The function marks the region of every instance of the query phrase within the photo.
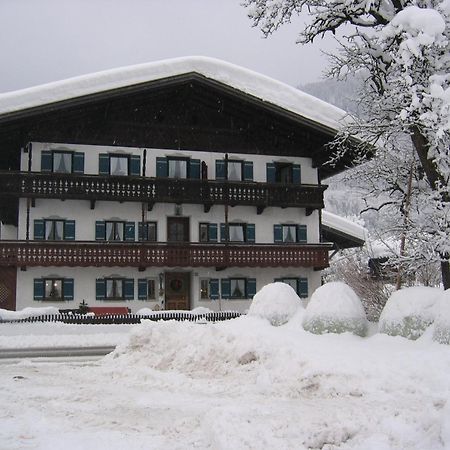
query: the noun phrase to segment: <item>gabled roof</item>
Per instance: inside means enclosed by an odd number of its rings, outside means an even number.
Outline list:
[[[322,209],[322,232],[325,240],[334,243],[337,249],[360,247],[364,245],[367,235],[367,230],[363,227],[347,219]]]
[[[195,74],[237,90],[280,108],[300,116],[326,130],[336,132],[348,119],[346,112],[338,108],[288,85],[258,73],[217,59],[194,56],[166,60],[114,69],[81,76],[12,92],[0,94],[0,118],[14,116],[22,111],[34,109],[44,106],[137,85],[159,80],[177,77],[188,74]]]

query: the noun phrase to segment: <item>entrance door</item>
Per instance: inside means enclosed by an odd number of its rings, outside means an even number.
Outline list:
[[[167,242],[190,242],[189,235],[189,218],[183,217],[167,217]]]
[[[165,310],[190,310],[190,273],[182,272],[165,272]]]

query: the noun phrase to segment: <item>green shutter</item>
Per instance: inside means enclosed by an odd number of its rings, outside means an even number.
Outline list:
[[[305,225],[298,225],[297,228],[297,242],[302,243],[307,243],[307,226]]]
[[[72,279],[64,279],[63,282],[63,294],[64,300],[74,300],[74,280]]]
[[[229,299],[230,297],[230,288],[231,290],[230,284],[231,284],[229,279],[222,279],[221,282],[221,295],[222,299]]]
[[[216,172],[216,180],[224,180],[225,178],[225,161],[223,160],[216,160],[215,166]]]
[[[256,279],[252,278],[248,278],[250,279],[247,279],[247,297],[248,299],[252,299],[256,293]]]
[[[246,242],[254,243],[255,241],[255,224],[246,224]]]
[[[210,296],[211,300],[217,300],[219,297],[219,279],[210,279],[209,283],[210,289]]]
[[[292,175],[294,184],[300,184],[301,182],[301,169],[300,165],[296,164],[293,164]]]
[[[244,161],[244,168],[243,166],[244,174],[244,181],[253,181],[253,162],[249,161]]]
[[[220,226],[220,241],[222,242],[226,242],[227,240],[226,225],[225,223],[221,223]]]
[[[266,178],[268,183],[275,183],[276,181],[276,171],[275,164],[273,163],[267,163],[266,166]]]
[[[105,279],[96,279],[96,300],[104,300],[106,297],[106,284]]]
[[[300,298],[307,298],[308,296],[308,279],[306,278],[299,278],[298,281],[297,286],[298,284],[298,294]]]
[[[159,177],[167,177],[168,175],[168,163],[166,158],[164,157],[157,157],[156,160],[156,176]]]
[[[41,172],[51,172],[53,167],[53,159],[52,152],[50,151],[42,151],[41,154]]]
[[[35,221],[34,219],[34,239],[37,240],[44,240],[45,238],[45,221],[40,219],[36,219]]]
[[[95,230],[95,239],[98,240],[105,240],[106,230],[106,226],[104,221],[96,221]]]
[[[139,176],[140,174],[140,156],[138,155],[132,155],[130,158],[130,172],[129,172],[131,176]]]
[[[99,175],[109,175],[110,173],[109,154],[99,154]]]
[[[124,235],[125,241],[134,241],[135,239],[135,223],[133,222],[126,222],[125,225]]]
[[[279,243],[283,242],[282,227],[282,225],[276,224],[274,226],[274,243]]]
[[[75,152],[73,155],[73,173],[82,174],[84,173],[84,153],[82,152]]]
[[[64,239],[67,240],[75,240],[75,221],[73,220],[66,220],[64,224]]]
[[[200,179],[200,160],[198,159],[191,159],[189,165],[189,178],[196,179]]]
[[[146,279],[138,279],[138,300],[147,300],[148,294],[147,287],[148,289],[148,280]]]
[[[42,279],[34,279],[34,284],[33,299],[36,300],[43,300],[44,296],[44,280]]]
[[[125,300],[133,300],[134,298],[134,279],[124,279],[123,282],[123,286],[124,296]]]
[[[218,227],[216,223],[210,223],[208,227],[208,235],[209,233],[208,240],[211,242],[217,242],[218,236]]]

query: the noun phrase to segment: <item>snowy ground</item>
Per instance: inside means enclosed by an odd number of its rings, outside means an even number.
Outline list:
[[[259,318],[243,317],[218,324],[204,324],[169,322],[148,322],[133,326],[128,340],[123,332],[111,333],[122,343],[115,353],[101,360],[81,363],[33,362],[26,361],[0,366],[0,424],[0,449],[9,449],[167,449],[205,448],[218,449],[352,449],[369,450],[406,449],[450,449],[450,347],[432,342],[429,332],[417,341],[377,334],[365,339],[350,335],[314,335],[304,332],[295,318],[282,327],[273,327]],[[103,333],[93,335],[93,326],[88,336],[81,328],[77,328],[82,337],[90,336],[93,346]]]

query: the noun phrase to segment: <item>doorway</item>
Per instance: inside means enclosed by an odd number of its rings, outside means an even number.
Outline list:
[[[190,310],[190,273],[186,272],[165,272],[165,310]]]
[[[185,217],[167,217],[167,242],[190,242],[189,229],[189,218]]]

